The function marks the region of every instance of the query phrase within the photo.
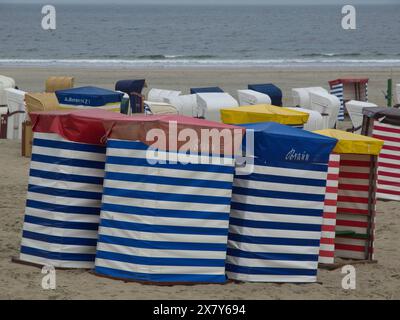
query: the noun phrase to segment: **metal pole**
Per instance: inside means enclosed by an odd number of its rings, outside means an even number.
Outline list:
[[[387,105],[388,107],[392,107],[392,79],[390,79],[392,78],[388,79],[387,86]]]

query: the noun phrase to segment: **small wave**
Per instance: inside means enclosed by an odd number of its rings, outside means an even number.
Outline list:
[[[357,57],[363,55],[360,53],[310,53],[308,54],[302,54],[301,57],[308,58],[315,58],[322,57],[320,58],[333,57],[331,58],[338,57]]]
[[[182,59],[196,60],[213,59],[218,57],[211,55],[142,55],[137,57],[137,59],[142,60],[184,60]]]

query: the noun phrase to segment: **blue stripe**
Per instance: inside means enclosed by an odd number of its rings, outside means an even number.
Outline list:
[[[219,220],[229,220],[229,213],[213,212],[202,211],[180,210],[174,210],[153,208],[132,206],[110,204],[103,202],[101,210],[105,211],[130,214],[159,217],[181,218],[190,219],[196,219]]]
[[[56,236],[45,234],[38,233],[24,230],[23,233],[23,238],[51,243],[67,245],[86,246],[91,246],[96,247],[97,243],[97,239],[83,238],[72,237],[60,236]]]
[[[184,202],[191,203],[215,204],[226,205],[230,205],[231,197],[220,197],[197,195],[191,195],[181,194],[167,193],[146,191],[132,190],[121,189],[113,188],[109,188],[105,187],[103,191],[104,195],[120,197],[140,199],[144,199],[160,201]],[[171,192],[173,189],[171,187]]]
[[[121,245],[131,247],[143,248],[148,249],[171,250],[179,250],[202,251],[226,251],[228,245],[217,243],[206,243],[184,242],[157,241],[143,240],[138,240],[129,238],[125,238],[113,236],[103,235],[100,234],[98,241],[104,243]]]
[[[35,177],[52,180],[63,181],[81,183],[103,185],[103,178],[97,177],[80,175],[70,174],[55,172],[46,171],[34,169],[30,169],[30,176]]]
[[[312,239],[288,238],[268,237],[253,236],[243,235],[233,233],[229,233],[228,238],[229,240],[236,241],[242,243],[246,243],[266,245],[273,245],[296,246],[301,246],[320,247],[320,242],[318,238],[318,240]]]
[[[290,192],[275,191],[267,190],[254,189],[239,187],[233,187],[233,193],[236,194],[251,196],[257,197],[270,198],[274,198],[288,200],[295,200],[314,201],[323,202],[325,198],[325,195],[310,194]]]
[[[86,261],[90,262],[95,260],[95,255],[93,254],[88,254],[70,253],[50,252],[50,251],[33,248],[24,246],[21,246],[21,253],[25,254],[44,258],[53,260],[74,261]]]
[[[100,208],[94,207],[73,206],[56,204],[57,203],[50,203],[34,200],[32,200],[28,199],[26,205],[27,207],[37,209],[48,211],[66,213],[77,214],[96,215],[100,215]]]
[[[225,283],[227,279],[225,275],[189,274],[151,274],[132,272],[103,267],[95,266],[95,273],[112,277],[116,278],[140,281],[163,282],[170,282],[177,283],[181,282],[196,283]]]
[[[106,172],[105,179],[109,180],[113,180],[133,182],[142,182],[168,185],[187,186],[203,188],[232,189],[232,181],[214,181],[206,180],[191,178],[181,178],[169,177],[157,176],[141,174],[119,173],[111,172]]]
[[[232,225],[253,228],[265,229],[286,230],[308,231],[312,231],[321,232],[321,224],[316,225],[314,224],[289,223],[279,222],[257,221],[234,218],[230,217],[230,224]]]
[[[203,164],[195,164],[167,163],[162,163],[150,164],[146,158],[135,158],[125,157],[107,156],[106,160],[107,164],[123,165],[132,166],[138,166],[147,167],[162,168],[174,170],[182,170],[202,172],[222,173],[233,174],[234,170],[234,166],[223,165]]]
[[[268,260],[281,261],[318,261],[319,255],[303,254],[280,253],[260,252],[253,252],[243,251],[238,249],[228,248],[227,253],[228,256],[245,258],[254,259]]]
[[[286,184],[293,185],[307,186],[326,187],[326,180],[312,179],[305,178],[301,178],[286,176],[269,175],[263,174],[253,173],[247,176],[240,175],[242,176],[235,176],[235,179],[255,181],[266,182]]]
[[[193,234],[206,235],[227,236],[228,230],[224,228],[217,228],[197,227],[177,226],[173,226],[153,225],[119,221],[115,220],[101,219],[100,225],[103,227],[116,228],[114,229],[140,231],[152,233],[160,233],[183,234]]]
[[[130,255],[112,252],[109,252],[98,250],[96,254],[96,258],[108,260],[118,261],[128,263],[144,265],[165,266],[187,266],[210,267],[225,267],[225,259],[204,259],[198,258],[194,259],[184,258],[173,258],[157,257],[155,252],[155,257],[149,257]]]
[[[87,160],[75,159],[67,158],[51,156],[44,155],[38,154],[33,154],[32,157],[31,161],[61,165],[68,166],[79,167],[88,168],[99,169],[103,169],[104,171],[105,163],[106,162],[100,161]]]
[[[98,224],[96,223],[73,222],[69,222],[49,219],[36,217],[28,215],[25,215],[25,217],[24,222],[34,224],[40,225],[48,227],[67,229],[82,230],[86,230],[97,231],[98,229]]]
[[[299,216],[303,216],[322,217],[323,211],[322,209],[298,208],[293,208],[273,206],[258,205],[243,203],[235,202],[231,202],[231,209],[233,209],[250,212],[254,212],[272,214],[292,215]],[[284,202],[284,198],[282,201]]]
[[[226,271],[245,274],[254,275],[280,275],[285,276],[283,275],[290,276],[317,276],[317,270],[313,269],[307,269],[285,268],[277,268],[255,267],[248,267],[238,266],[230,264],[226,264]]]
[[[103,146],[88,144],[77,143],[65,141],[58,141],[36,138],[35,138],[33,142],[33,145],[43,147],[59,149],[78,151],[82,151],[84,152],[104,154],[106,153],[106,148]]]
[[[28,187],[28,191],[30,192],[48,195],[55,196],[57,196],[69,198],[84,199],[95,200],[101,200],[102,196],[102,193],[100,192],[81,191],[68,189],[64,189],[47,187],[36,185],[29,184]]]
[[[327,172],[328,168],[328,164],[308,163],[295,162],[281,161],[276,161],[266,160],[262,158],[254,158],[254,163],[255,165],[266,166],[274,168],[280,168],[296,170],[313,171],[322,173]]]

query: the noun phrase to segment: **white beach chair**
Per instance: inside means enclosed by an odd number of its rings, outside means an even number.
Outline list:
[[[292,89],[293,105],[296,106],[308,109],[312,108],[311,107],[310,92],[323,93],[324,93],[328,94],[329,92],[325,89],[321,87],[308,87],[306,88],[296,88]]]
[[[266,94],[261,93],[253,90],[238,90],[237,92],[240,106],[253,105],[262,104],[266,104],[270,105],[271,103],[271,98]]]
[[[180,115],[183,115],[192,117],[196,117],[197,115],[197,98],[196,94],[191,94],[189,95],[183,95],[166,98],[164,98],[164,102],[168,103],[173,106],[177,109]]]
[[[164,102],[166,98],[176,97],[180,95],[181,95],[181,91],[169,90],[160,89],[152,88],[148,93],[148,95],[147,100],[153,102]]]
[[[25,96],[26,92],[17,89],[11,88],[7,88],[9,89],[5,89],[7,98],[8,112],[9,112],[8,116],[7,125],[7,139],[18,140],[22,140],[22,124],[26,119]]]
[[[12,78],[0,75],[0,106],[4,106],[7,105],[7,99],[5,89],[11,88],[15,88],[15,82]]]
[[[366,108],[370,108],[377,107],[377,105],[372,103],[365,102],[361,101],[351,100],[347,102],[346,103],[346,108],[352,122],[353,128],[351,131],[355,133],[360,134],[361,132],[363,120],[363,109]]]
[[[311,110],[318,111],[321,115],[325,114],[329,115],[323,119],[325,119],[324,128],[334,128],[336,125],[340,108],[340,100],[335,96],[330,94],[319,92],[310,92],[310,96]]]
[[[327,129],[323,126],[327,123],[327,120],[323,118],[328,117],[328,115],[322,115],[318,112],[316,111],[298,107],[291,107],[287,109],[289,109],[302,112],[307,113],[309,114],[309,118],[307,122],[307,123],[304,124],[304,130],[311,131]]]
[[[397,102],[399,105],[400,103],[400,84],[397,84],[396,87]]]
[[[230,95],[227,93],[197,93],[197,117],[202,118],[213,121],[221,122],[220,109],[226,108],[237,107],[239,106],[238,102]]]

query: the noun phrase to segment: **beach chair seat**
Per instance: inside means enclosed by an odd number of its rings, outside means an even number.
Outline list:
[[[272,106],[273,105],[278,106],[282,106],[282,90],[273,84],[269,83],[270,84],[252,84],[248,85],[248,89],[252,90],[268,95],[271,99]]]
[[[252,90],[237,90],[240,107],[241,106],[251,105],[264,104],[271,104],[271,98],[266,94]]]
[[[17,140],[21,140],[22,136],[22,124],[26,117],[25,100],[25,96],[26,92],[17,89],[11,88],[7,88],[9,89],[5,89],[7,97],[8,112],[7,123],[7,139]]]
[[[308,120],[304,125],[304,130],[311,131],[326,129],[325,127],[324,129],[324,125],[327,121],[323,118],[328,116],[327,115],[323,116],[319,112],[303,108],[297,107],[292,107],[290,108],[286,108],[288,109],[306,113],[310,115],[309,116]]]
[[[375,104],[361,101],[351,100],[346,103],[346,108],[352,122],[353,127],[350,131],[356,133],[361,133],[362,124],[363,120],[363,110],[364,108],[368,108],[379,107]]]
[[[174,115],[179,113],[176,107],[167,103],[161,102],[145,101],[144,104],[144,110],[146,114],[151,115]]]
[[[6,106],[7,104],[7,98],[6,94],[5,89],[10,88],[15,88],[15,82],[12,78],[1,75],[0,76],[0,106]]]
[[[189,95],[184,95],[173,97],[165,98],[165,102],[168,103],[176,108],[177,108],[179,114],[192,117],[196,117],[197,115],[197,98],[196,94],[193,94]]]
[[[115,86],[115,90],[125,93],[129,96],[129,101],[131,113],[143,113],[143,105],[144,97],[142,93],[144,87],[147,87],[145,79],[140,79],[138,80],[119,80]],[[130,113],[127,111],[121,110],[121,113]]]
[[[74,77],[70,77],[64,76],[61,77],[57,76],[51,76],[46,80],[45,85],[45,91],[49,93],[52,93],[58,90],[60,90],[69,89],[74,87]]]
[[[174,90],[168,90],[152,88],[148,93],[147,97],[147,101],[158,102],[166,102],[165,99],[178,96],[183,92]]]
[[[197,117],[202,118],[213,121],[221,122],[220,110],[224,108],[230,108],[239,106],[238,102],[230,95],[227,93],[197,93]]]

